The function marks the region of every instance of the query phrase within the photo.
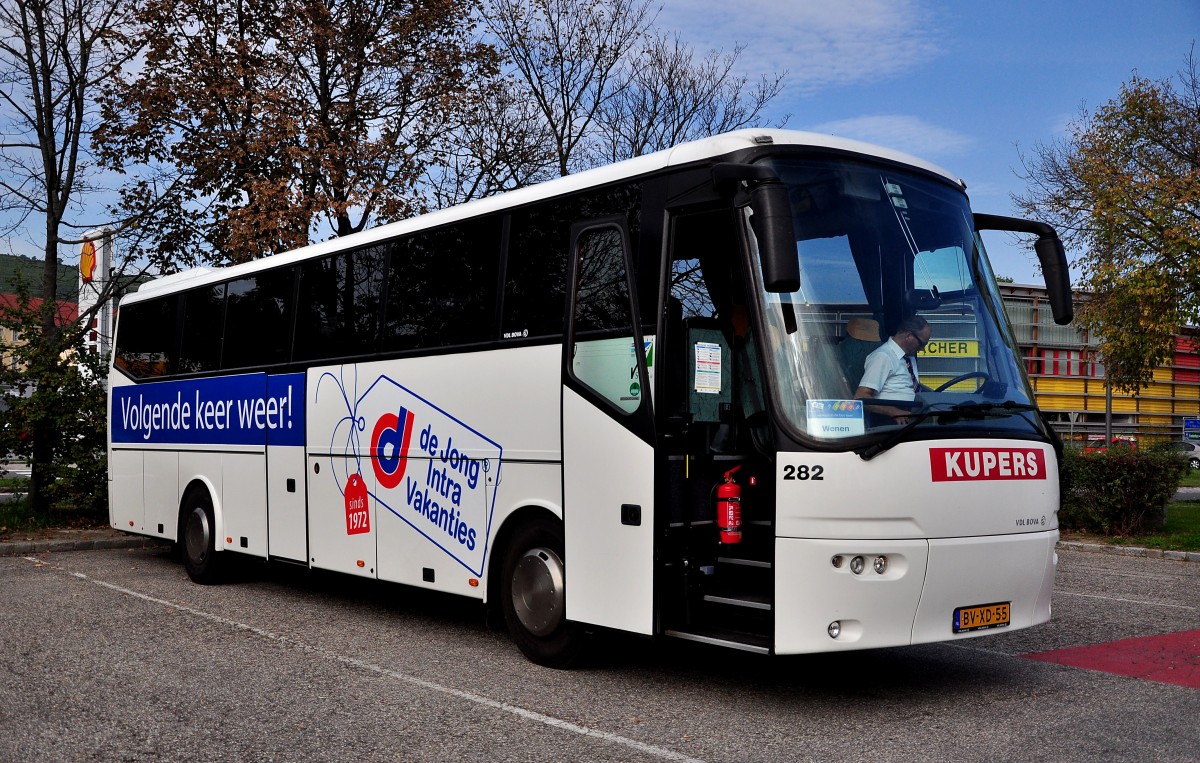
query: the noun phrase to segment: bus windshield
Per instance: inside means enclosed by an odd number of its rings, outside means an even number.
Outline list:
[[[895,432],[899,427],[936,427],[939,435],[971,436],[972,432],[1030,436],[1040,431],[1033,400],[986,256],[976,233],[966,195],[948,183],[913,172],[851,161],[776,158],[769,163],[790,190],[801,279],[800,290],[790,294],[767,293],[759,282],[757,291],[763,324],[762,350],[774,379],[775,405],[784,425],[805,438],[845,442],[848,448],[859,438]]]

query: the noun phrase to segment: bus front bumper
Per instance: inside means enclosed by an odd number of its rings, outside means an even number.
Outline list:
[[[1043,532],[981,537],[891,540],[840,540],[777,538],[775,562],[775,653],[791,654],[885,647],[961,639],[1015,630],[1048,621],[1056,560],[1057,529]]]

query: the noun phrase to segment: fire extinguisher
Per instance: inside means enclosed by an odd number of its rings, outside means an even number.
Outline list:
[[[731,544],[740,543],[742,539],[742,525],[741,486],[734,481],[733,474],[740,469],[740,465],[724,473],[724,483],[719,485],[716,490],[716,498],[717,524],[719,532],[719,539],[722,544]]]

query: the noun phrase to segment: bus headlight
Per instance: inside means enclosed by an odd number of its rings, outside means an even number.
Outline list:
[[[841,626],[840,621],[833,621],[828,625],[827,630],[830,637],[834,639],[837,639],[841,631]]]
[[[858,575],[862,573],[865,567],[865,559],[861,556],[854,556],[850,562],[850,569],[853,574]]]
[[[886,556],[881,555],[876,557],[873,562],[873,568],[876,573],[881,575],[885,573],[888,567],[888,560]]]

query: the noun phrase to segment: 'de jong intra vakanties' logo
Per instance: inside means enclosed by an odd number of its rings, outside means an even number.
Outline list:
[[[343,380],[327,372],[317,383],[318,400],[323,382],[335,382],[348,409],[332,432],[331,444],[339,443],[352,456],[339,483],[346,501],[347,534],[370,531],[366,501],[372,496],[377,504],[412,527],[476,575],[481,575],[503,447],[462,421],[387,376],[376,377],[361,396],[350,395]],[[377,490],[369,492],[362,477],[363,460],[369,459]],[[369,430],[369,442],[362,440]]]

